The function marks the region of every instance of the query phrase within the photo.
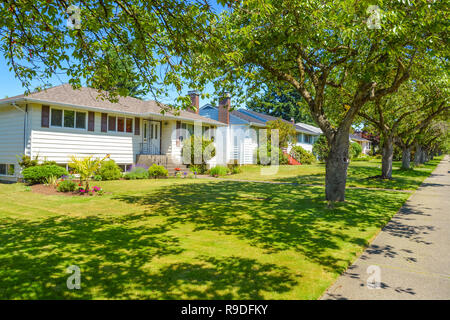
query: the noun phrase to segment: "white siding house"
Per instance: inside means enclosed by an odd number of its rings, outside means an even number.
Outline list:
[[[181,151],[182,141],[190,134],[184,128],[197,124],[207,132],[215,132],[217,128],[225,125],[192,112],[182,111],[176,114],[167,111],[164,115],[160,113],[162,106],[153,101],[143,101],[129,97],[119,99],[117,103],[97,99],[98,91],[88,88],[74,89],[67,85],[63,85],[25,96],[19,96],[0,100],[0,180],[14,181],[21,175],[17,157],[23,154],[42,160],[54,161],[63,166],[67,165],[72,155],[78,158],[90,156],[102,158],[108,155],[118,164],[125,168],[136,163],[138,159],[150,161],[157,159],[163,164],[173,163],[181,165]],[[216,159],[212,159],[209,165],[214,165]]]
[[[228,101],[217,107],[207,104],[200,109],[200,115],[219,121],[223,121],[228,126],[225,128],[219,128],[225,138],[220,144],[224,149],[217,158],[222,163],[227,163],[236,161],[240,164],[257,164],[256,151],[260,143],[259,139],[260,135],[259,130],[266,128],[266,123],[269,121],[277,120],[278,118],[250,110],[242,109],[231,111],[227,111],[227,105]],[[296,124],[286,121],[287,123],[291,123],[297,131],[297,135],[296,140],[290,143],[287,149],[288,153],[294,145],[302,146],[306,151],[312,151],[312,146],[322,132],[319,128],[301,123]],[[228,112],[227,116],[223,115]]]

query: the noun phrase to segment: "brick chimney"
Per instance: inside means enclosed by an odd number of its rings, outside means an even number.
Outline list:
[[[294,126],[295,124],[295,120],[292,116],[291,121],[291,122]]]
[[[229,117],[230,112],[231,102],[230,94],[229,93],[225,93],[223,97],[221,99],[219,103],[218,112],[218,121],[227,124],[229,124],[230,120],[230,115]]]
[[[188,108],[187,112],[188,111],[194,113],[199,114],[199,95],[198,91],[189,91],[188,93],[191,98],[191,100],[192,108]]]

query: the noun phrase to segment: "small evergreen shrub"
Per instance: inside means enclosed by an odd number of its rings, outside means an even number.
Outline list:
[[[256,152],[257,164],[266,165],[270,165],[271,163],[271,148],[272,148],[271,144],[267,144],[269,145],[263,145],[260,147],[256,149]],[[278,148],[277,147],[278,151],[279,165],[284,165],[288,164],[288,157],[283,153],[282,149]],[[260,157],[262,151],[262,153],[266,152],[266,154],[263,154],[263,158],[261,160]]]
[[[46,182],[49,178],[53,176],[59,178],[64,175],[66,175],[69,173],[65,169],[59,166],[55,165],[45,165],[43,166],[33,166],[27,168],[22,171],[23,178],[30,184],[42,184]]]
[[[134,166],[131,170],[124,175],[124,178],[128,180],[146,179],[150,176],[149,175],[148,169],[147,169],[143,167]]]
[[[316,159],[315,158],[313,154],[304,149],[300,146],[295,146],[291,149],[290,154],[294,159],[303,164],[309,164],[314,163]]]
[[[351,159],[354,159],[359,157],[362,152],[362,148],[361,145],[355,142],[354,142],[350,144],[349,153]]]
[[[101,176],[101,181],[116,180],[120,179],[122,176],[122,171],[120,167],[118,166],[114,160],[110,160],[106,161],[103,161],[101,166],[97,173],[97,175]]]
[[[320,161],[326,161],[327,158],[329,153],[329,148],[327,140],[325,136],[324,135],[320,135],[320,136],[316,141],[313,146],[312,150],[314,155],[317,156]]]
[[[221,166],[217,166],[213,168],[211,168],[210,173],[211,176],[223,176],[227,175],[228,171],[227,167]]]
[[[58,192],[74,192],[78,187],[78,185],[74,182],[70,180],[63,180],[58,184],[57,188],[56,188]]]
[[[148,169],[148,171],[149,177],[154,178],[167,177],[168,175],[168,170],[167,170],[162,166],[154,164]]]

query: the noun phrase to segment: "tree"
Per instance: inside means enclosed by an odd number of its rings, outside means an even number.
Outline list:
[[[32,83],[40,82],[39,90],[48,85],[49,81],[57,75],[64,74],[75,88],[81,86],[81,79],[85,79],[88,86],[108,89],[107,98],[113,100],[119,95],[133,94],[133,90],[129,91],[128,79],[139,86],[142,94],[151,93],[156,100],[167,95],[174,87],[180,94],[187,77],[195,80],[198,70],[191,73],[184,67],[182,56],[187,54],[196,41],[190,41],[195,33],[201,33],[213,15],[210,5],[202,0],[184,1],[180,0],[146,1],[131,0],[125,1],[114,0],[52,1],[45,0],[25,1],[5,0],[0,3],[0,50],[9,65],[28,92],[33,90]],[[190,106],[189,96],[180,101]],[[125,85],[119,85],[124,78],[127,80]],[[133,75],[125,75],[132,71]]]
[[[138,73],[134,69],[134,65],[130,57],[127,56],[120,58],[115,50],[111,49],[101,57],[99,59],[104,67],[103,69],[99,69],[93,76],[91,80],[91,87],[110,92],[118,91],[121,96],[130,96],[139,99],[143,99],[145,92],[140,86]]]
[[[382,8],[383,16],[379,30],[368,27],[368,1],[354,1],[350,0],[326,1],[316,0],[270,1],[250,0],[244,2],[230,3],[230,10],[223,12],[217,21],[212,21],[205,34],[199,34],[199,44],[186,63],[196,70],[203,70],[214,83],[217,92],[232,92],[235,97],[247,97],[260,94],[261,90],[284,90],[288,85],[300,94],[308,107],[314,121],[321,129],[329,142],[330,150],[326,163],[326,199],[332,201],[344,201],[348,162],[349,132],[354,118],[367,102],[377,100],[396,92],[402,83],[408,79],[416,57],[436,54],[433,49],[446,47],[440,33],[445,23],[444,4],[440,2],[417,1],[408,4],[398,1],[383,2]]]
[[[320,135],[318,139],[315,142],[312,149],[314,155],[316,155],[320,161],[326,161],[330,149],[328,145],[328,142],[325,136],[321,135]]]
[[[288,88],[280,92],[272,91],[265,91],[262,96],[257,96],[247,102],[246,108],[258,112],[263,113],[289,121],[293,118],[296,123],[300,122],[314,125],[314,122],[309,113],[309,111],[303,99],[299,93],[291,88]]]
[[[288,147],[289,142],[291,142],[296,136],[296,131],[294,127],[291,123],[288,123],[280,119],[276,120],[273,120],[266,123],[268,135],[268,140],[271,141],[271,134],[272,130],[277,130],[278,132],[279,147],[285,148]]]
[[[402,168],[409,169],[410,149],[415,140],[416,135],[427,128],[431,121],[445,112],[449,111],[448,98],[448,79],[445,69],[442,65],[436,64],[432,67],[427,65],[429,69],[420,68],[420,73],[402,86],[397,94],[392,96],[379,99],[370,104],[365,111],[360,111],[358,114],[371,123],[381,135],[383,151],[382,154],[382,166],[381,179],[392,179],[392,163],[394,151],[394,141],[402,148],[403,157]]]

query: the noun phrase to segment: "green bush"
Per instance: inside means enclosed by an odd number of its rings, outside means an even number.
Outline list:
[[[121,178],[122,176],[122,171],[120,167],[118,166],[114,160],[110,160],[106,161],[103,161],[100,168],[97,173],[97,175],[101,176],[101,180],[104,181],[113,180],[117,180]]]
[[[189,168],[190,171],[195,174],[202,174],[206,172],[206,165],[190,165]]]
[[[167,170],[162,166],[158,166],[160,165],[153,164],[148,170],[149,177],[155,178],[166,177],[168,176],[168,170]]]
[[[37,166],[39,165],[38,158],[36,155],[35,159],[31,159],[31,157],[23,154],[21,157],[17,156],[19,166],[23,169],[25,169],[30,167]]]
[[[149,177],[149,173],[147,168],[135,166],[130,170],[132,171],[127,172],[124,176],[125,179],[130,180],[142,179],[146,179]]]
[[[200,169],[196,173],[203,173],[207,171],[207,161],[213,158],[216,154],[216,150],[212,140],[206,139],[202,137],[192,135],[187,139],[183,143],[181,153],[184,164],[190,164],[188,165],[194,164]],[[201,158],[202,164],[195,164],[195,147],[196,143],[197,144],[202,146],[201,151]],[[188,158],[190,153],[190,159]]]
[[[295,146],[291,149],[290,154],[294,159],[303,164],[310,164],[315,162],[316,160],[313,154],[310,152],[304,149],[300,146]]]
[[[96,181],[102,181],[102,176],[100,175],[95,175],[93,179]]]
[[[211,176],[223,176],[227,175],[228,171],[227,167],[221,166],[217,166],[213,168],[211,168],[210,173]]]
[[[78,187],[77,183],[74,182],[70,180],[63,180],[58,184],[57,189],[58,192],[74,192],[77,188]]]
[[[268,145],[263,145],[260,147],[256,149],[256,152],[257,164],[268,165],[272,164],[271,163],[271,148],[272,148],[271,144],[266,144]],[[285,165],[289,163],[288,158],[279,147],[278,149],[279,165]],[[262,151],[267,150],[267,156],[264,156],[264,157],[261,162],[260,155],[261,149]]]
[[[314,155],[317,156],[320,161],[326,161],[327,158],[329,153],[329,148],[327,140],[325,136],[324,135],[320,135],[320,136],[316,141],[313,146],[312,150]]]
[[[235,163],[231,163],[227,165],[228,169],[228,172],[232,174],[237,174],[242,172],[242,170],[239,164]]]
[[[362,149],[361,145],[355,142],[352,142],[350,145],[349,152],[350,158],[353,159],[358,158],[361,153],[362,153]]]
[[[34,166],[27,168],[22,171],[23,178],[30,184],[41,184],[46,182],[48,178],[53,177],[59,178],[64,175],[66,175],[69,173],[65,169],[59,166],[55,165],[45,165],[43,166]]]

